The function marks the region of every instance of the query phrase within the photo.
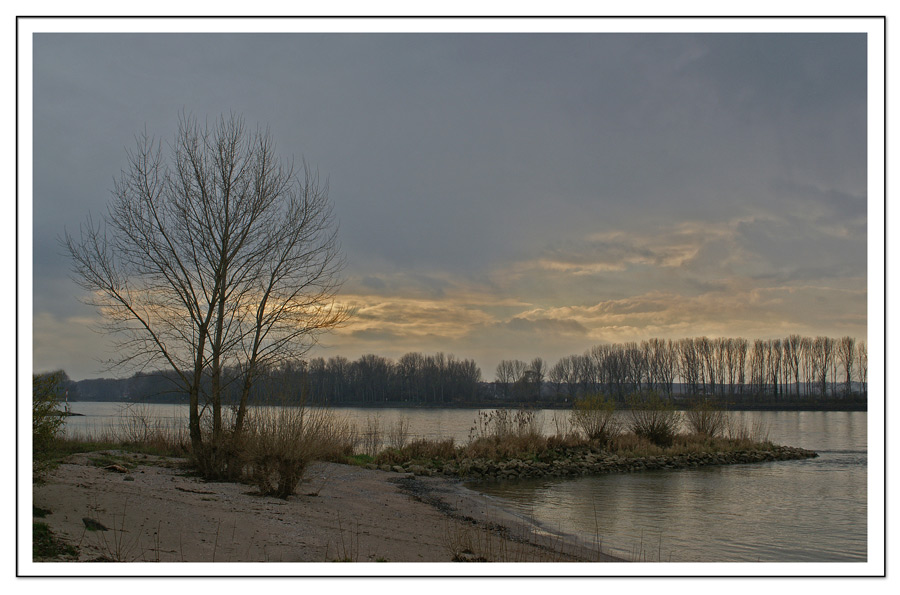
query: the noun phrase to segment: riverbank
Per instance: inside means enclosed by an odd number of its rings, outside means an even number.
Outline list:
[[[548,533],[534,523],[497,507],[489,498],[467,489],[457,480],[441,477],[421,477],[330,463],[316,463],[309,468],[296,494],[285,500],[255,495],[252,487],[242,484],[204,481],[190,474],[182,459],[110,451],[72,455],[49,474],[41,485],[34,486],[33,503],[38,521],[46,524],[57,538],[78,551],[57,561],[188,562],[455,562],[478,561],[523,562],[620,561],[590,548],[579,547],[574,540]]]

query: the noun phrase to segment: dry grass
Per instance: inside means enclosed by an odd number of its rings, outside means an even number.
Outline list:
[[[595,452],[605,452],[627,458],[747,451],[770,448],[764,426],[757,424],[748,425],[731,414],[722,413],[723,430],[711,436],[707,433],[676,433],[677,427],[673,421],[678,419],[677,415],[668,417],[666,440],[654,442],[647,434],[619,431],[607,438],[590,440],[584,434],[568,430],[545,436],[534,429],[538,426],[527,413],[517,416],[515,412],[500,413],[496,412],[481,412],[466,444],[457,446],[450,440],[415,440],[401,449],[384,449],[374,457],[360,462],[395,465],[411,463],[440,468],[448,463],[461,463],[473,459],[500,461],[515,459],[550,462],[566,457],[568,452],[588,449]],[[567,428],[558,421],[554,424],[558,428]]]
[[[671,456],[717,452],[729,452],[745,450],[752,446],[748,443],[737,443],[724,438],[710,438],[704,435],[695,434],[685,435],[676,435],[669,446],[662,447],[651,442],[646,438],[629,433],[622,435],[609,445],[609,452],[625,458],[637,458],[655,456]]]
[[[764,421],[756,420],[748,425],[746,421],[738,419],[734,417],[730,417],[726,420],[724,434],[731,440],[744,443],[755,443],[757,442],[768,443],[768,427]]]
[[[373,463],[394,465],[408,461],[423,462],[455,459],[457,455],[457,449],[453,438],[442,440],[435,440],[417,439],[398,449],[390,448],[382,451],[373,458]]]
[[[351,425],[335,417],[330,410],[301,407],[288,407],[270,408],[253,408],[247,417],[246,428],[240,444],[236,445],[243,465],[242,478],[257,486],[261,494],[285,498],[293,494],[301,480],[308,464],[315,460],[331,460],[345,458],[353,452],[355,433]]]
[[[376,415],[367,415],[366,422],[366,427],[361,436],[361,440],[364,454],[370,457],[374,457],[382,447],[382,440],[379,417]]]
[[[97,430],[82,431],[76,434],[67,433],[58,437],[54,442],[53,449],[54,458],[58,460],[70,454],[100,450],[119,450],[160,456],[187,457],[190,451],[190,440],[185,426],[169,427],[158,421],[151,421],[151,415],[148,409],[126,407],[121,410],[116,424]]]
[[[469,432],[469,441],[473,442],[482,439],[491,439],[502,440],[512,437],[524,438],[542,435],[542,424],[535,411],[528,409],[511,410],[507,409],[500,409],[489,411],[479,411]]]

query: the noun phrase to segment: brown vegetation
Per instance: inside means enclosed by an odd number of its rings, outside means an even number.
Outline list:
[[[747,460],[759,460],[758,452],[778,453],[779,457],[792,457],[791,451],[770,443],[764,426],[750,426],[705,402],[699,404],[683,417],[688,431],[681,433],[682,413],[654,394],[631,396],[632,409],[623,413],[625,421],[616,418],[613,403],[600,395],[577,402],[571,413],[572,424],[579,432],[560,431],[564,426],[557,421],[557,433],[543,434],[534,412],[528,410],[479,412],[466,443],[458,446],[451,440],[415,440],[402,448],[385,448],[373,457],[366,457],[353,462],[386,468],[428,474],[435,472],[466,475],[475,461],[483,461],[488,467],[525,462],[539,463],[547,473],[554,474],[554,467],[571,458],[598,457],[605,460],[611,457],[635,461],[652,457],[683,457],[691,455],[722,455],[757,453]],[[814,453],[796,451],[804,457]],[[741,462],[741,457],[728,461]]]

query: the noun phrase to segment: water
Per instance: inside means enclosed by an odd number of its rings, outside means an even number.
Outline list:
[[[820,456],[815,459],[591,477],[568,480],[536,480],[482,484],[481,490],[505,505],[551,529],[572,534],[589,543],[599,542],[603,551],[632,560],[694,562],[792,562],[867,561],[867,417],[865,412],[750,412],[736,414],[748,420],[767,423],[771,441],[816,450]]]
[[[142,420],[150,420],[151,424],[178,431],[187,430],[188,406],[176,404],[128,404],[112,402],[70,402],[71,411],[80,415],[68,417],[65,428],[66,434],[73,437],[99,436],[105,433],[127,432]],[[364,432],[369,428],[377,427],[380,434],[384,437],[391,426],[403,419],[409,421],[409,439],[421,438],[431,440],[440,440],[452,438],[458,443],[465,443],[479,410],[463,409],[401,409],[397,408],[379,409],[337,408],[332,411],[339,418],[345,418],[356,424],[360,431]],[[552,412],[547,415],[548,419],[552,416]]]
[[[575,536],[588,544],[599,543],[603,551],[632,560],[689,562],[792,562],[867,561],[867,414],[863,412],[735,412],[751,428],[755,423],[767,428],[770,441],[815,450],[821,455],[816,459],[567,479],[551,479],[469,483],[468,487],[483,492],[499,504],[552,530]],[[453,438],[459,443],[466,442],[478,410],[452,409],[336,409],[334,413],[354,421],[363,432],[376,419],[383,434],[401,418],[408,419],[410,436],[435,439]],[[126,410],[121,403],[72,403],[72,411],[85,415],[67,418],[67,434],[76,435],[128,428],[135,417],[153,419],[168,428],[183,429],[186,425],[187,407],[183,405],[138,405]],[[545,432],[552,432],[564,421],[565,411],[541,411]]]

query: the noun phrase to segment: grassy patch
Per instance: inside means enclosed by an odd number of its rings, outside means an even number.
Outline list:
[[[142,454],[165,457],[185,457],[188,453],[187,447],[179,443],[148,442],[146,443],[129,441],[109,440],[98,440],[71,438],[63,438],[55,441],[52,452],[54,458],[60,460],[72,454],[111,450],[119,450],[134,454]]]
[[[33,505],[33,517],[39,518],[43,518],[52,513],[52,511],[38,507]]]
[[[57,538],[52,532],[47,524],[39,521],[33,521],[33,561],[43,561],[61,558],[76,557],[79,551],[73,546],[65,543]]]
[[[346,463],[352,465],[363,466],[374,461],[374,457],[367,454],[354,454],[346,457]]]

